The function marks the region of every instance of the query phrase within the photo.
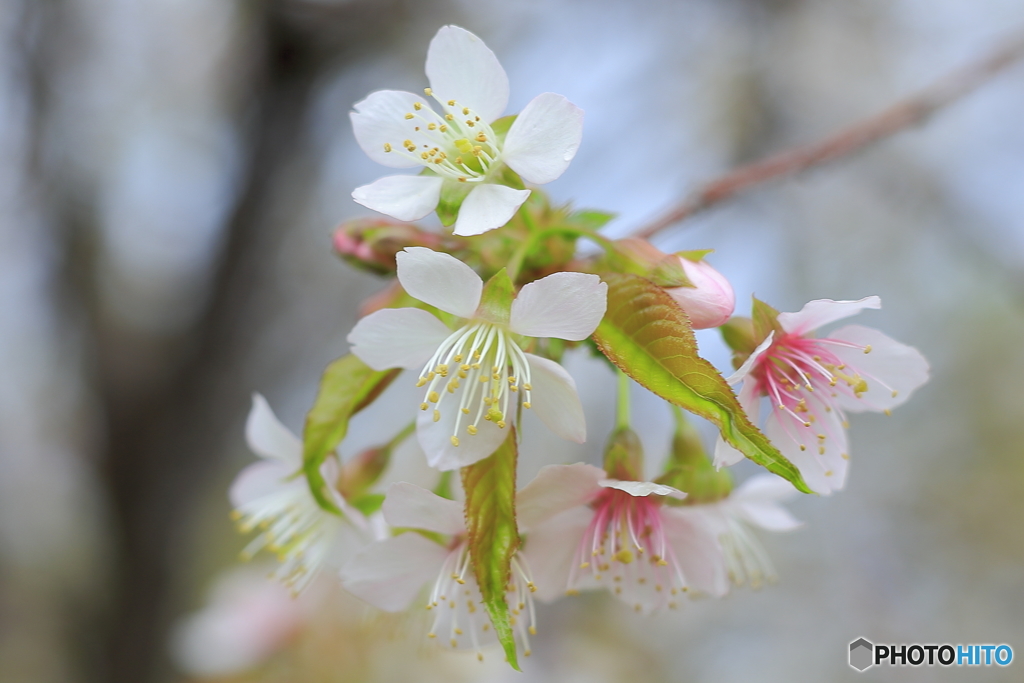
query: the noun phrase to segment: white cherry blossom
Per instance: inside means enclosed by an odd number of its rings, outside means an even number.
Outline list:
[[[246,426],[246,435],[249,446],[261,459],[239,473],[228,492],[234,508],[232,515],[242,532],[259,531],[243,551],[243,558],[248,559],[261,550],[271,551],[281,562],[274,576],[290,586],[295,593],[302,591],[324,566],[338,567],[350,553],[374,538],[368,519],[348,504],[332,486],[327,487],[333,501],[344,513],[344,517],[330,513],[321,508],[311,494],[306,478],[302,474],[302,442],[279,422],[264,398],[256,393]],[[323,467],[326,482],[336,482],[339,471],[337,460],[329,457]]]
[[[797,467],[810,488],[823,495],[844,488],[849,456],[846,412],[874,411],[887,413],[908,399],[912,392],[928,380],[929,365],[920,352],[873,329],[852,324],[821,337],[814,337],[816,329],[868,309],[881,308],[880,297],[872,296],[856,301],[814,300],[797,313],[780,313],[777,320],[782,332],[771,333],[728,381],[732,384],[740,383],[739,400],[752,420],[757,420],[761,396],[769,398],[772,408],[763,428],[770,441]],[[732,465],[744,456],[719,438],[715,453],[715,465]]]
[[[509,309],[496,312],[481,304],[483,281],[471,268],[452,256],[422,247],[411,247],[397,254],[398,280],[411,296],[466,321],[453,332],[433,314],[419,309],[382,309],[360,320],[348,337],[353,353],[374,369],[402,368],[419,370],[417,385],[425,391],[417,424],[417,436],[431,466],[446,471],[474,463],[493,453],[506,437],[505,428],[520,408],[531,409],[556,435],[581,444],[587,436],[584,415],[573,379],[558,363],[521,350],[522,338],[549,337],[581,342],[595,330],[606,309],[607,285],[593,274],[559,272],[523,286]]]
[[[508,78],[493,52],[475,35],[457,26],[444,26],[436,33],[427,52],[426,73],[431,86],[424,90],[425,97],[402,91],[378,90],[356,105],[350,116],[357,141],[371,159],[391,168],[427,168],[421,175],[387,176],[353,191],[355,202],[400,220],[419,220],[436,208],[444,192],[464,197],[454,229],[455,235],[476,235],[505,225],[531,193],[502,184],[503,169],[507,166],[528,182],[542,185],[559,177],[573,159],[581,141],[583,112],[564,97],[553,93],[542,93],[527,104],[504,136],[495,132],[491,125],[503,114],[509,99]],[[428,100],[436,101],[436,110]]]

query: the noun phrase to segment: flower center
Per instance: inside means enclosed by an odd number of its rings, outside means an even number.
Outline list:
[[[444,114],[439,114],[429,106],[418,102],[414,103],[413,111],[407,112],[404,117],[409,129],[409,137],[403,140],[388,141],[384,145],[385,152],[398,154],[431,169],[441,176],[461,182],[482,182],[489,171],[499,160],[501,151],[499,140],[490,125],[471,109],[453,100],[441,101],[428,87],[424,92],[439,103]]]
[[[571,594],[589,578],[602,584],[610,577],[615,595],[633,603],[636,611],[643,611],[645,606],[677,608],[676,595],[688,591],[686,578],[662,527],[661,503],[648,497],[637,497],[616,489],[605,489],[593,503],[594,515],[579,545],[569,581]]]
[[[420,374],[416,387],[426,387],[425,397],[419,408],[425,411],[433,404],[433,418],[435,422],[441,420],[442,410],[457,410],[450,442],[455,446],[459,446],[459,427],[465,422],[467,435],[477,435],[480,419],[487,420],[502,428],[506,427],[510,401],[516,401],[521,388],[523,397],[522,407],[529,410],[531,397],[530,370],[525,355],[506,330],[494,324],[483,322],[474,322],[456,331],[443,342]]]
[[[484,603],[474,576],[468,546],[464,539],[459,539],[445,561],[435,582],[426,606],[427,610],[436,610],[434,622],[428,634],[428,638],[437,638],[439,633],[446,633],[452,648],[471,646],[477,651],[477,657],[482,661],[481,645],[494,639],[489,619],[483,609]],[[511,624],[524,648],[524,656],[532,655],[528,636],[536,634],[536,613],[532,594],[536,589],[531,580],[524,558],[517,554],[512,559],[512,574],[506,597],[511,613]]]
[[[771,346],[758,363],[753,373],[759,391],[769,397],[775,407],[791,416],[804,428],[811,428],[823,415],[835,411],[841,426],[846,427],[845,414],[835,400],[841,395],[870,404],[862,395],[869,390],[868,379],[889,390],[895,398],[897,392],[874,376],[850,366],[838,357],[832,349],[841,347],[857,349],[868,355],[872,349],[870,345],[864,346],[840,340],[808,338],[796,335],[787,335]],[[810,436],[817,441],[818,455],[824,455],[826,440],[840,436],[829,432],[837,429],[830,421],[822,420],[821,432]],[[802,450],[807,450],[806,441],[812,440],[797,434],[789,434]]]
[[[232,518],[237,522],[240,533],[248,533],[258,527],[261,531],[242,551],[242,559],[248,560],[261,550],[267,550],[275,554],[281,564],[273,576],[286,584],[297,594],[310,582],[326,559],[330,549],[330,538],[335,518],[323,512],[308,494],[308,488],[300,481],[301,486],[287,486],[245,503],[232,512]]]

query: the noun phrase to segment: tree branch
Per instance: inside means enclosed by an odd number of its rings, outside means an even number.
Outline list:
[[[950,73],[930,87],[874,116],[850,126],[818,142],[784,151],[757,162],[744,166],[705,184],[664,215],[632,233],[637,237],[649,238],[662,230],[724,201],[750,188],[760,184],[796,175],[810,169],[861,150],[873,143],[924,122],[939,109],[960,99],[997,74],[1024,58],[1024,32],[1006,42],[984,58]]]

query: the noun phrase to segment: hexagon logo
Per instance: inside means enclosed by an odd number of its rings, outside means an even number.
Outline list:
[[[849,644],[849,665],[855,669],[862,672],[873,665],[873,644],[865,638],[861,637]]]

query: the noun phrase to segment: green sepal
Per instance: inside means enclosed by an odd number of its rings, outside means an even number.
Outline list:
[[[518,115],[510,115],[499,118],[490,124],[491,129],[497,137],[499,142],[503,144],[509,130],[516,119]]]
[[[494,324],[505,325],[509,324],[511,307],[514,297],[514,286],[509,276],[506,268],[502,268],[486,282],[483,288],[476,316]]]
[[[700,262],[709,254],[714,252],[714,249],[704,249],[702,250],[688,250],[675,252],[675,255],[693,262]]]
[[[519,670],[515,641],[509,608],[505,597],[511,578],[511,561],[520,544],[515,515],[516,470],[517,450],[515,429],[510,425],[508,436],[500,447],[490,456],[461,470],[465,499],[465,511],[468,545],[474,571],[486,610],[509,663],[514,669]]]
[[[368,517],[378,511],[381,507],[385,499],[385,495],[381,493],[367,493],[354,498],[348,501],[351,506],[358,510],[364,515]]]
[[[777,319],[779,314],[778,310],[752,296],[752,306],[753,334],[756,342],[755,347],[768,337],[770,333],[774,332],[777,337],[784,333],[782,328]]]
[[[734,368],[739,368],[757,347],[758,343],[755,333],[753,320],[745,317],[735,316],[718,328],[726,344],[733,351],[732,362]]]
[[[709,420],[717,426],[725,440],[749,459],[791,482],[799,491],[811,492],[796,467],[751,423],[725,379],[710,363],[698,355],[696,342],[686,316],[667,293],[646,279],[625,274],[609,274],[604,277],[609,286],[607,313],[593,335],[600,351],[635,381],[669,402]]]
[[[673,407],[676,414],[676,428],[669,457],[666,463],[666,472],[655,481],[672,486],[688,494],[685,500],[667,499],[666,502],[673,505],[691,505],[712,503],[728,496],[732,489],[733,483],[732,476],[728,469],[716,470],[705,450],[699,432],[683,415],[677,407]]]
[[[668,288],[683,287],[693,287],[695,286],[687,275],[678,257],[674,255],[668,255],[659,261],[646,277],[660,287]]]
[[[344,438],[347,432],[350,418],[375,400],[399,373],[400,369],[375,371],[353,355],[349,354],[331,363],[323,374],[317,396],[307,416],[303,433],[303,468],[313,496],[322,509],[338,514],[342,513],[324,490],[328,484],[324,479],[320,470],[322,464]]]
[[[566,218],[566,222],[574,226],[581,227],[595,232],[603,227],[617,216],[617,214],[587,209],[573,212]]]
[[[471,183],[445,180],[442,185],[436,212],[442,224],[446,227],[453,225],[458,217],[459,209],[473,187]]]
[[[625,273],[644,277],[660,287],[668,287],[693,286],[677,256],[672,254],[665,254],[645,240],[637,238],[624,238],[613,241],[609,244],[605,254],[596,264],[597,272]]]
[[[644,481],[644,455],[641,441],[635,431],[628,427],[619,427],[610,436],[604,453],[603,466],[609,477],[626,481]]]

